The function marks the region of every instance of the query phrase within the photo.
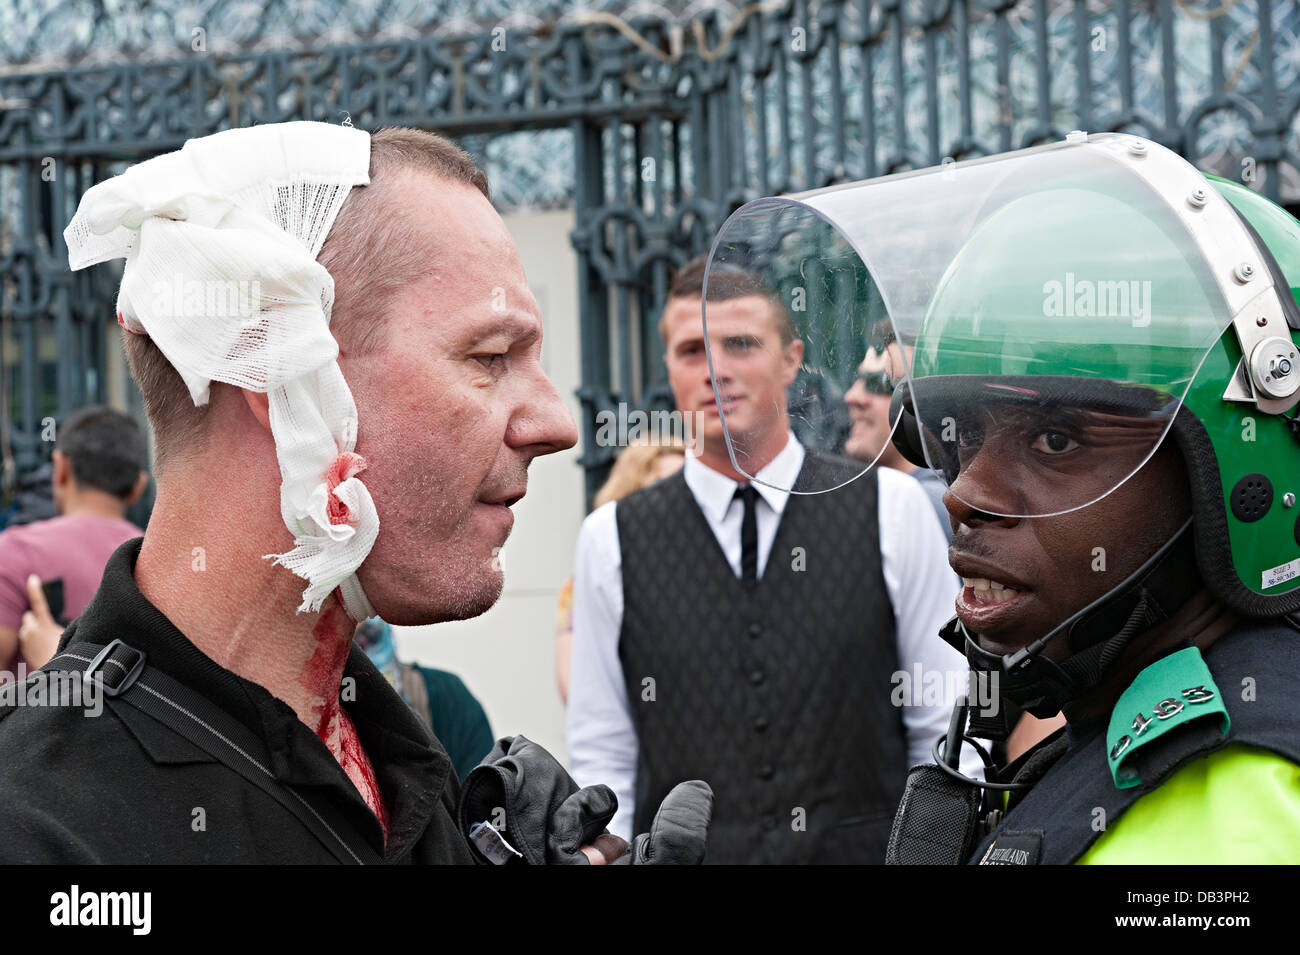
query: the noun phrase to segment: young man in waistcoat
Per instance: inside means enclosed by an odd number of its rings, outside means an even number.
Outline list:
[[[1300,398],[1300,222],[1242,185],[1203,176],[1172,152],[1130,137],[1102,136],[987,164],[992,189],[981,190],[979,218],[942,273],[917,334],[912,378],[896,399],[915,416],[915,429],[900,428],[894,439],[911,459],[942,466],[950,486],[944,499],[955,531],[949,560],[965,584],[945,637],[965,650],[974,670],[999,675],[1002,698],[1043,717],[1062,709],[1068,725],[993,775],[967,842],[953,856],[977,864],[1279,863],[1300,860],[1300,700],[1293,690],[1300,663],[1300,438],[1294,407]],[[909,785],[890,861],[936,861],[921,829],[934,823],[934,807]],[[997,735],[990,723],[972,720],[971,736]]]
[[[804,448],[791,432],[786,396],[800,369],[804,350],[784,302],[757,274],[739,269],[713,270],[708,279],[707,331],[713,367],[710,372],[701,317],[706,262],[702,256],[684,266],[674,280],[660,325],[668,374],[678,410],[695,425],[694,449],[680,473],[590,514],[580,532],[575,567],[573,668],[567,727],[574,778],[600,779],[616,790],[620,808],[610,831],[639,832],[648,812],[683,773],[709,779],[716,798],[707,863],[883,862],[888,827],[909,765],[925,760],[947,721],[944,695],[898,694],[900,672],[918,678],[965,672],[964,661],[934,636],[948,614],[956,584],[944,561],[944,538],[924,490],[900,472],[880,468],[830,493],[795,494],[804,487],[826,489],[864,470]],[[750,448],[743,474],[728,453],[727,432]]]

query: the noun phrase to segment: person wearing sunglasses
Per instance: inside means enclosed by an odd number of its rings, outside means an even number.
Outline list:
[[[952,532],[948,513],[942,502],[945,485],[940,477],[927,469],[918,467],[903,457],[891,441],[890,403],[896,384],[904,378],[904,359],[900,345],[894,340],[885,345],[878,344],[869,348],[859,367],[853,384],[844,396],[850,417],[851,429],[845,441],[843,452],[847,457],[866,462],[876,461],[880,464],[909,474],[921,484],[931,501],[947,539],[951,542]]]

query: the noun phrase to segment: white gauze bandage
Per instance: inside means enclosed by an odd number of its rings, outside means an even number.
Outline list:
[[[212,380],[268,394],[270,424],[281,471],[281,514],[296,543],[289,553],[266,555],[309,582],[298,612],[315,611],[337,586],[350,616],[359,621],[375,614],[355,574],[375,541],[380,524],[372,499],[358,475],[366,463],[354,451],[357,434],[356,405],[337,364],[338,346],[329,329],[334,292],[333,278],[315,259],[351,187],[369,184],[369,135],[355,128],[312,122],[293,122],[226,131],[187,142],[181,150],[143,162],[87,191],[64,234],[73,271],[114,258],[126,259],[117,305],[119,323],[129,332],[148,335],[182,376],[196,405],[206,404]]]

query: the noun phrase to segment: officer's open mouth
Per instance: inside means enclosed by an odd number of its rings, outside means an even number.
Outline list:
[[[999,592],[992,589],[996,581],[977,579],[976,584],[990,584],[987,588],[972,585],[964,579],[965,585],[955,601],[955,613],[970,632],[983,635],[1002,632],[1013,626],[1021,611],[1025,608],[1030,592],[1003,587]]]
[[[973,602],[979,604],[999,604],[1015,598],[1022,592],[998,581],[985,578],[977,578],[963,577],[962,581],[965,589],[970,592],[969,599]]]
[[[950,564],[961,577],[963,586],[955,602],[955,611],[964,624],[973,632],[982,633],[1003,628],[1012,622],[1032,592],[1028,585],[985,562],[956,551],[950,551]]]

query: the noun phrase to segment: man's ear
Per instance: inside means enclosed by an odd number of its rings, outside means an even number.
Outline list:
[[[141,496],[145,490],[149,482],[149,476],[145,471],[141,471],[130,493],[124,501],[126,507],[132,506]]]
[[[796,338],[785,347],[783,356],[784,376],[784,383],[787,387],[794,382],[804,355],[804,342],[800,338]]]
[[[251,391],[247,389],[240,389],[254,417],[268,432],[270,431],[269,418],[269,399],[266,393]]]
[[[53,467],[52,478],[52,486],[57,487],[66,486],[72,482],[71,462],[63,451],[55,449],[52,453],[52,463]]]

